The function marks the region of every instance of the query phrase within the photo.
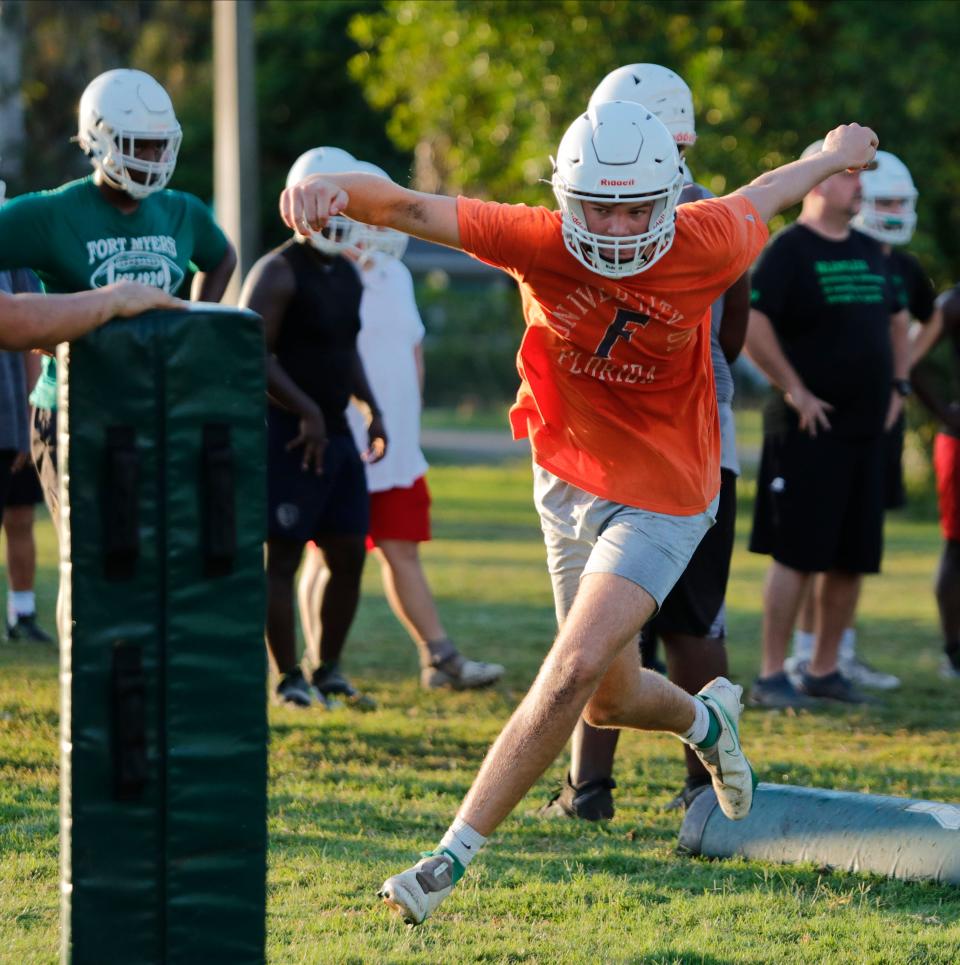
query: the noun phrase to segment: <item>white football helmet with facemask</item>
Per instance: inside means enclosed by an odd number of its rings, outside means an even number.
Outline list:
[[[175,169],[182,133],[169,96],[163,87],[146,72],[130,69],[115,69],[99,75],[84,90],[79,104],[77,142],[108,184],[139,200],[165,188]],[[146,152],[156,156],[152,159],[146,156]]]
[[[903,162],[890,152],[877,150],[875,168],[861,172],[860,177],[862,196],[861,209],[852,221],[854,227],[878,241],[896,245],[908,244],[912,237],[917,223],[916,204],[918,193],[909,170]],[[885,202],[887,210],[882,210],[877,206]]]
[[[288,173],[286,187],[291,187],[310,175],[336,174],[359,171],[362,164],[347,151],[334,147],[318,147],[304,152],[296,161]],[[309,239],[312,245],[320,251],[329,255],[339,254],[348,251],[358,253],[368,227],[343,215],[335,215],[329,219],[326,226],[319,232],[310,230]]]
[[[552,183],[562,216],[562,233],[567,249],[584,266],[605,277],[622,278],[650,269],[670,248],[675,234],[675,209],[684,181],[679,154],[671,133],[651,112],[639,104],[622,101],[595,104],[569,126],[558,149]],[[653,206],[646,232],[628,236],[599,235],[588,229],[582,202],[605,204],[649,203]]]
[[[365,249],[378,251],[399,260],[404,256],[409,240],[409,236],[402,232],[389,228],[371,225],[362,225],[363,230],[362,243]],[[359,161],[354,169],[361,173],[371,174],[385,179],[392,182],[390,176],[381,168],[369,162]]]
[[[590,99],[589,106],[615,100],[623,100],[641,104],[661,120],[670,132],[678,146],[690,146],[696,142],[694,108],[691,90],[681,77],[667,68],[656,64],[641,63],[623,66],[611,72],[600,82]]]

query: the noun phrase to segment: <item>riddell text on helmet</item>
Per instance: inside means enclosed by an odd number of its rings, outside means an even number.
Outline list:
[[[601,178],[599,182],[601,186],[617,187],[632,186],[636,184],[635,179],[623,180],[618,180],[603,178]]]

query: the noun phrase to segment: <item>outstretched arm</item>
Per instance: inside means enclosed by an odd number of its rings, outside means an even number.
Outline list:
[[[290,228],[303,235],[322,229],[332,215],[343,214],[363,223],[387,227],[433,242],[460,248],[460,239],[455,198],[412,191],[375,175],[356,174],[314,175],[283,191],[280,200],[280,216]]]
[[[798,203],[811,189],[831,175],[847,170],[861,170],[874,159],[878,143],[877,135],[869,128],[854,123],[840,126],[827,134],[820,152],[782,166],[762,175],[733,194],[748,197],[766,222],[776,214]]]
[[[135,315],[156,308],[174,309],[186,307],[183,302],[156,288],[132,282],[120,282],[99,289],[65,295],[20,294],[11,295],[0,292],[0,348],[7,350],[38,348],[50,351],[59,343],[77,338],[114,317]]]

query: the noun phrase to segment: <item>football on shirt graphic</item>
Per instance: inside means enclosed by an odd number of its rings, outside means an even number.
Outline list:
[[[114,255],[101,264],[90,278],[91,288],[99,288],[118,281],[133,281],[161,289],[171,294],[179,288],[184,276],[183,270],[174,262],[162,254],[151,252],[122,252]]]

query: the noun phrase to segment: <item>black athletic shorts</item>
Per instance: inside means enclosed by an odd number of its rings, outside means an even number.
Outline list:
[[[0,449],[0,517],[1,519],[9,489],[10,480],[12,477],[12,466],[18,454],[16,450],[12,449]]]
[[[771,555],[777,562],[801,572],[845,571],[851,573],[879,573],[882,555],[885,476],[884,467],[885,442],[882,435],[863,440],[837,438],[822,430],[815,439],[798,430],[764,438],[754,511],[753,529],[749,547],[752,552]]]
[[[678,634],[715,639],[721,643],[725,637],[724,606],[735,534],[736,506],[736,474],[724,468],[721,472],[721,489],[715,525],[708,530],[695,551],[681,577],[667,596],[655,617],[644,628],[644,634],[655,634],[659,636]]]
[[[365,537],[369,527],[369,500],[364,466],[351,434],[334,434],[329,437],[324,456],[322,476],[302,468],[302,448],[286,451],[286,445],[299,434],[299,417],[271,406],[268,410],[268,537],[302,543],[328,535],[353,535]]]
[[[32,408],[31,440],[31,453],[39,477],[44,499],[49,510],[55,526],[59,528],[59,487],[57,461],[57,414],[55,410]]]
[[[34,506],[44,502],[44,497],[38,474],[35,465],[30,461],[19,470],[12,474],[7,494],[6,503],[6,508],[17,507]]]
[[[906,494],[902,468],[905,428],[905,417],[902,412],[900,417],[891,429],[884,436],[885,489],[884,496],[884,508],[889,510],[903,508],[906,504]]]

